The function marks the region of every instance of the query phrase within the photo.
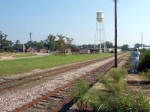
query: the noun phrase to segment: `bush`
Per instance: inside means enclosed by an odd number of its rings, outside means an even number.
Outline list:
[[[87,94],[78,101],[77,106],[81,112],[82,111],[91,110],[95,112],[149,112],[150,110],[150,106],[149,101],[145,93],[144,93],[140,91],[133,94],[131,91],[122,92],[122,93],[116,95],[109,93],[101,93],[101,95],[98,91],[94,90],[90,90]]]
[[[13,47],[9,47],[8,50],[8,51],[13,52],[14,52],[14,48]]]
[[[99,103],[99,108],[96,108],[98,112],[148,112],[150,111],[150,107],[149,100],[147,98],[146,94],[141,91],[139,91],[133,94],[133,92],[128,89],[126,85],[126,82],[122,79],[127,75],[127,71],[126,70],[118,69],[113,69],[108,72],[108,76],[107,77],[105,76],[105,81],[103,79],[104,79],[104,75],[101,80],[103,81],[101,81],[107,89],[107,91],[103,94],[99,95],[99,99],[100,105]],[[110,77],[113,78],[110,80]],[[111,81],[113,79],[114,81]],[[107,80],[109,80],[110,81],[106,81]]]
[[[102,84],[103,83],[106,89],[114,94],[117,94],[121,92],[125,91],[126,87],[125,89],[126,85],[126,82],[122,79],[128,74],[127,71],[124,69],[111,69],[108,73],[107,75],[100,75],[99,80]]]
[[[83,110],[84,111],[87,107],[87,101],[85,97],[84,98],[85,91],[86,93],[89,88],[89,84],[84,80],[80,80],[82,81],[78,81],[76,84],[76,89],[73,96],[74,96],[78,99],[79,99],[76,104],[77,104],[77,106],[79,110]]]
[[[0,53],[3,53],[5,51],[2,49],[0,49]]]
[[[108,72],[108,76],[109,74],[115,81],[119,81],[120,79],[125,77],[125,75],[126,77],[128,73],[127,70],[123,69],[114,69],[116,68],[112,69]]]
[[[150,81],[150,69],[148,69],[148,70],[145,74],[145,75]]]
[[[97,109],[98,112],[149,112],[150,110],[150,108],[149,101],[144,93],[140,92],[138,92],[133,95],[133,93],[129,91],[128,92],[119,94],[117,95],[113,95],[109,93],[103,94],[105,95],[101,95],[98,97],[100,97],[99,99],[101,103]]]
[[[99,98],[99,92],[95,90],[91,89],[88,93],[87,92],[83,98],[82,96],[82,104],[85,104],[81,106],[83,107],[81,108],[80,106],[80,111],[85,111],[86,110],[93,109],[95,111],[97,107],[98,109],[99,103],[100,105]],[[79,100],[77,104],[79,104],[79,101],[81,100]]]
[[[150,70],[149,68],[146,72],[142,72],[141,75],[149,79],[150,81]]]
[[[130,55],[129,57],[126,61],[126,64],[122,67],[128,70],[130,70],[132,67],[132,57]]]
[[[146,72],[150,67],[150,51],[149,50],[145,50],[141,52],[140,61],[139,66],[139,70],[142,71]]]
[[[85,94],[85,91],[87,91],[87,85],[88,85],[85,81],[81,81],[77,84],[77,88],[75,94],[76,92],[79,98],[80,98],[77,103],[77,107],[78,107],[80,111],[91,110],[95,112],[149,112],[150,110],[150,106],[149,101],[145,93],[141,91],[134,92],[129,90],[126,85],[126,81],[123,78],[127,75],[127,71],[123,69],[111,69],[107,75],[100,75],[99,80],[105,87],[106,89],[107,90],[102,92],[91,89],[89,92]]]

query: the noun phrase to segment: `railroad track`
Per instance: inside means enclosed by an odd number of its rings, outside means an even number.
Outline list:
[[[75,76],[76,77],[78,78],[81,76],[88,73],[88,72],[93,71],[93,69],[97,71],[96,68],[97,68],[112,60],[113,62],[114,60],[114,58],[110,57],[109,58],[105,60],[106,59],[94,60],[97,62],[93,62],[93,65],[91,60],[89,63],[91,63],[84,66],[79,63],[77,63],[81,65],[78,68],[70,70],[60,74],[51,76],[44,79],[38,79],[40,80],[35,82],[38,82],[33,84],[31,83],[26,84],[22,86],[9,90],[9,89],[5,91],[0,93],[0,110],[4,112],[11,112],[16,109],[18,109],[24,106],[30,102],[34,101],[42,96],[44,96],[48,93],[50,93],[58,88],[62,87],[62,85],[65,85],[73,80]],[[72,67],[77,64],[71,64],[68,66]],[[39,82],[42,80],[44,82]],[[63,67],[58,67],[61,68],[63,69]],[[58,68],[57,71],[59,71]],[[64,87],[67,88],[67,86]],[[48,107],[51,108],[51,107],[52,106]],[[66,65],[65,67],[67,67]],[[71,69],[70,67],[69,69]],[[102,70],[103,72],[103,69]],[[67,92],[67,89],[66,90]],[[72,92],[72,89],[71,90]],[[58,93],[58,90],[57,91]]]
[[[74,80],[73,80],[68,83],[46,94],[41,96],[41,97],[36,99],[29,103],[13,111],[16,112],[23,112],[21,111],[30,112],[51,112],[66,111],[65,108],[66,105],[70,103],[75,98],[72,96],[72,92],[75,90],[76,86],[75,85],[76,81]],[[113,67],[114,67],[114,62],[113,60],[111,61],[106,63],[94,69],[79,77],[78,79],[82,80],[84,78],[86,82],[90,83],[90,85],[94,84],[98,79],[98,75],[102,73],[106,73],[107,71]],[[118,59],[118,64],[121,60],[122,59]]]
[[[74,64],[71,66],[66,66],[55,69],[50,70],[45,72],[43,72],[36,74],[24,77],[13,79],[9,81],[1,82],[0,85],[0,92],[1,92],[12,89],[12,88],[24,85],[25,84],[30,84],[30,83],[38,81],[46,78],[51,77],[55,75],[61,74],[70,70],[76,69],[81,67],[89,65],[97,62],[103,60],[110,58],[110,55],[109,57],[97,59],[92,60],[84,62],[79,62],[81,63]]]

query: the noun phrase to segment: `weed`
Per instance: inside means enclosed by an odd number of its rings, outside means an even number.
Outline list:
[[[115,94],[125,91],[126,82],[122,79],[127,75],[127,71],[124,69],[112,69],[108,72],[107,76],[105,75],[100,75],[99,80],[102,84],[103,83],[107,90],[114,93]]]
[[[126,77],[128,73],[127,72],[125,69],[112,69],[108,72],[108,76],[109,74],[115,81],[119,81],[120,79],[125,77],[125,75]]]
[[[146,72],[146,76],[150,81],[150,69],[148,69],[148,71]]]
[[[48,109],[52,109],[53,107],[54,106],[50,105],[49,104]]]
[[[141,74],[144,78],[145,77],[150,80],[150,69],[146,69],[148,70],[145,72],[141,72]]]
[[[126,64],[122,67],[128,70],[130,70],[132,66],[131,63],[132,63],[132,59],[131,54],[127,60],[126,59]]]
[[[146,95],[144,93],[140,92],[135,93],[134,95],[130,92],[128,93],[123,93],[115,95],[110,94],[109,92],[109,94],[107,93],[103,95],[102,96],[101,94],[99,99],[101,103],[99,108],[96,110],[99,112],[149,112],[150,108],[149,101],[147,99]]]
[[[79,110],[85,110],[87,107],[87,101],[85,97],[84,96],[84,95],[89,88],[89,84],[84,80],[80,80],[82,81],[78,81],[76,84],[76,89],[74,93],[74,96],[79,99],[77,102],[77,106]]]
[[[92,89],[87,93],[85,95],[85,93],[80,96],[81,99],[79,100],[77,105],[78,105],[79,110],[85,111],[83,110],[87,109],[92,109],[92,111],[97,112],[149,112],[150,110],[150,106],[149,101],[145,93],[139,90],[140,91],[134,92],[132,91],[127,88],[126,83],[123,79],[127,74],[127,71],[120,69],[113,69],[106,75],[100,75],[99,81],[105,86],[106,90],[107,91],[101,92]],[[77,84],[79,85],[77,86],[81,86],[79,90],[82,92],[81,88],[84,88],[86,84],[84,83],[86,82],[81,82]]]

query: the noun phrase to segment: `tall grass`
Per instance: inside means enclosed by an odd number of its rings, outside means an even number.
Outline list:
[[[131,54],[126,61],[126,64],[122,67],[128,70],[130,70],[132,67],[132,59]]]
[[[102,75],[101,73],[99,81],[105,86],[106,90],[107,91],[98,91],[91,89],[88,93],[87,92],[83,98],[83,94],[82,96],[82,104],[86,104],[84,105],[80,105],[79,111],[89,110],[95,112],[149,112],[150,110],[150,106],[149,101],[146,94],[140,90],[136,92],[131,91],[127,86],[125,80],[123,80],[126,75],[127,75],[127,71],[123,69],[113,69],[106,75]],[[78,104],[80,101],[79,99]],[[82,86],[81,84],[80,86]]]
[[[103,83],[106,89],[114,94],[117,94],[125,91],[126,87],[126,82],[122,79],[127,76],[128,73],[127,72],[125,69],[112,69],[106,74],[108,75],[100,75],[99,80],[102,84]]]
[[[76,103],[78,108],[80,109],[78,110],[85,110],[87,107],[87,101],[86,103],[87,100],[85,96],[84,98],[85,93],[89,88],[89,87],[88,83],[84,80],[80,80],[82,81],[78,81],[76,84],[76,90],[74,92],[73,96],[77,98],[78,99],[79,99],[77,103]]]
[[[150,81],[150,69],[146,69],[148,70],[145,72],[141,72],[141,75]]]

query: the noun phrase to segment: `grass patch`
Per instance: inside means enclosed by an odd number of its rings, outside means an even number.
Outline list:
[[[35,69],[44,69],[58,66],[71,63],[75,62],[79,62],[92,59],[96,58],[100,58],[105,57],[110,55],[112,54],[106,53],[102,53],[100,54],[90,54],[74,55],[67,55],[64,57],[52,55],[42,57],[30,58],[18,59],[14,60],[10,60],[0,61],[0,77],[2,77],[16,74],[29,72]]]

